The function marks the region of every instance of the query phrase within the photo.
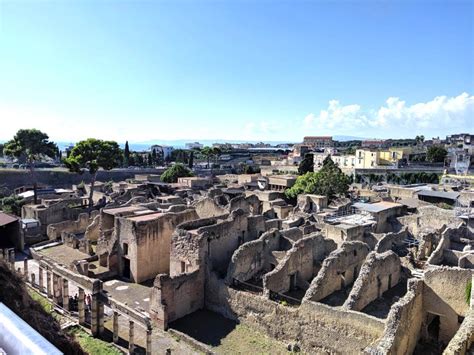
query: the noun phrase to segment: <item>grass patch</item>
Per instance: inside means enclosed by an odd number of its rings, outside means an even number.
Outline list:
[[[93,337],[81,328],[77,326],[68,329],[67,333],[73,336],[75,340],[79,343],[82,349],[86,352],[90,354],[105,354],[116,355],[123,354],[119,350],[109,343],[99,339]]]
[[[53,306],[47,299],[35,291],[29,288],[28,287],[28,292],[32,299],[39,303],[41,306],[47,313],[52,314],[53,312],[54,307]]]
[[[221,340],[221,344],[213,348],[217,353],[222,354],[288,354],[285,344],[269,337],[259,331],[244,324],[238,324],[233,331],[229,333],[226,337]]]

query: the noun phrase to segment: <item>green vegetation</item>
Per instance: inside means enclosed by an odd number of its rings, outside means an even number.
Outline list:
[[[122,154],[120,149],[117,143],[113,141],[106,141],[90,138],[86,140],[78,142],[71,151],[70,156],[63,161],[70,170],[70,171],[82,174],[84,171],[88,171],[91,175],[89,201],[89,206],[93,207],[93,198],[94,186],[99,168],[103,168],[105,170],[110,170],[120,165]]]
[[[426,157],[427,161],[432,162],[444,162],[445,156],[446,158],[447,152],[446,150],[443,146],[439,145],[434,145],[428,148]]]
[[[214,348],[216,353],[223,354],[287,354],[286,346],[282,343],[269,337],[262,333],[244,324],[237,324],[234,330],[222,339],[220,344]]]
[[[317,172],[309,172],[298,177],[294,186],[285,191],[286,197],[293,199],[298,195],[303,193],[308,194],[315,194],[324,195],[331,199],[338,195],[343,195],[347,193],[351,182],[351,178],[343,173],[340,168],[337,167],[329,156],[323,161],[323,167]]]
[[[3,153],[7,156],[25,160],[30,171],[32,182],[34,189],[34,203],[37,204],[37,181],[35,173],[35,163],[40,161],[46,157],[55,158],[58,150],[56,144],[49,141],[49,137],[47,134],[35,129],[20,129],[10,141],[6,142],[3,148]]]
[[[465,291],[465,299],[467,304],[469,305],[470,303],[472,288],[472,280],[471,280],[467,283]]]
[[[90,354],[105,354],[109,355],[122,354],[120,351],[111,344],[102,340],[93,337],[80,327],[78,326],[68,328],[67,333],[73,336],[75,340],[79,343],[82,349],[86,352]]]
[[[53,306],[48,300],[37,292],[31,289],[28,289],[28,292],[32,299],[39,303],[44,310],[49,314],[52,314],[53,312],[54,307]]]
[[[188,177],[193,176],[192,172],[185,166],[183,164],[177,163],[172,166],[165,171],[160,177],[161,181],[168,183],[173,183],[177,182],[178,178],[183,177]]]
[[[313,154],[308,154],[310,153],[306,154],[304,158],[300,163],[298,169],[298,173],[299,175],[303,175],[309,172],[314,172],[314,165]]]
[[[0,199],[0,210],[1,210],[6,213],[14,214],[18,216],[22,215],[21,214],[21,209],[25,202],[22,198],[16,195],[12,194],[12,195]]]

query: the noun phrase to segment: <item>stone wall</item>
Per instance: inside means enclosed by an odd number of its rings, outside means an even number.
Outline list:
[[[375,248],[375,252],[382,253],[389,250],[393,250],[394,248],[403,247],[404,245],[404,240],[408,237],[407,228],[403,227],[399,232],[389,233],[384,234],[379,240]]]
[[[304,302],[298,307],[290,307],[279,304],[264,297],[241,291],[236,290],[226,286],[223,282],[212,276],[206,286],[206,307],[231,319],[237,320],[266,333],[269,336],[283,342],[299,343],[304,353],[351,353],[360,352],[367,347],[377,342],[384,330],[384,322],[374,317],[362,313],[350,311],[344,311],[315,302]]]
[[[323,261],[332,251],[336,249],[336,244],[332,240],[324,238],[321,234],[314,234],[296,242],[292,248],[287,252],[285,258],[279,263],[275,269],[265,275],[263,279],[264,291],[268,297],[270,292],[283,293],[287,292],[295,285],[291,285],[291,278],[294,277],[296,282],[296,286],[303,289],[307,289],[312,279],[318,272]]]
[[[423,302],[424,312],[440,316],[440,323],[439,340],[447,344],[455,334],[459,327],[458,316],[465,317],[469,309],[469,305],[466,301],[465,297],[467,284],[472,280],[473,271],[465,269],[448,267],[431,267],[431,269],[425,272],[425,286],[423,289]]]
[[[417,208],[417,213],[397,218],[398,222],[403,226],[407,227],[410,234],[417,237],[421,232],[441,230],[444,226],[453,225],[458,225],[461,220],[454,215],[454,211],[450,210],[446,210],[435,206],[430,205]]]
[[[334,251],[325,259],[321,268],[316,278],[314,278],[305,296],[305,300],[318,301],[328,296],[346,286],[352,284],[355,280],[369,252],[369,247],[364,243],[357,241],[343,243],[340,248]]]
[[[60,239],[62,233],[85,233],[86,229],[99,214],[99,211],[92,211],[89,217],[89,213],[83,213],[79,214],[78,219],[74,221],[68,220],[57,223],[47,225],[47,235],[50,240]]]
[[[378,298],[386,291],[397,284],[400,279],[400,274],[401,268],[400,259],[393,251],[387,251],[382,254],[371,252],[364,263],[348,297],[344,304],[343,308],[359,311]]]
[[[226,282],[230,285],[234,279],[239,281],[244,282],[259,274],[268,272],[279,263],[274,253],[276,251],[284,251],[292,248],[292,242],[282,236],[278,230],[274,229],[263,234],[259,239],[245,243],[236,250],[233,255],[227,271]]]
[[[419,339],[420,335],[423,318],[423,280],[411,279],[408,284],[408,288],[407,292],[403,298],[393,305],[388,316],[384,333],[377,345],[367,351],[369,354],[386,354],[401,355],[413,353]]]
[[[204,307],[204,284],[203,271],[197,270],[190,273],[185,273],[171,277],[166,274],[161,274],[156,277],[151,293],[150,306],[150,315],[159,328],[163,329],[167,329],[169,323],[184,316]]]

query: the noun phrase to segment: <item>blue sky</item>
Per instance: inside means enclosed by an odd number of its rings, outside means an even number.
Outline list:
[[[1,0],[0,6],[0,139],[9,139],[18,128],[35,127],[44,130],[55,140],[72,141],[92,136],[117,140],[144,141],[154,139],[222,139],[300,141],[304,135],[330,134],[369,137],[409,137],[422,133],[427,137],[474,130],[474,1],[468,1],[128,1],[17,1]]]

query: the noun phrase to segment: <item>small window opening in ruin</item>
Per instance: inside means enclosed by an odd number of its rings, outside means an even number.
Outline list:
[[[357,256],[357,252],[355,249],[353,252],[354,257],[355,256]]]
[[[183,261],[181,261],[181,273],[185,273],[186,271],[186,263]]]
[[[389,274],[388,281],[388,289],[390,289],[392,284],[392,274]]]
[[[123,253],[124,255],[128,255],[128,245],[127,243],[123,243]]]

